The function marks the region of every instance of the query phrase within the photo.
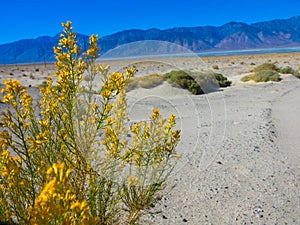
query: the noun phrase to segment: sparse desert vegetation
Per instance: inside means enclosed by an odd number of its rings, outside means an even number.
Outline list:
[[[164,78],[162,75],[156,74],[150,74],[148,75],[139,77],[130,79],[127,84],[126,86],[126,90],[129,91],[139,87],[144,88],[152,88],[157,86],[163,83],[165,79]]]
[[[219,87],[226,87],[230,86],[232,82],[227,79],[226,77],[221,74],[210,71],[206,72],[195,72],[179,70],[172,70],[169,72],[161,75],[157,74],[151,74],[131,79],[127,84],[126,88],[127,92],[139,87],[144,88],[152,88],[157,86],[161,84],[165,81],[168,81],[171,85],[185,89],[189,90],[193,94],[197,95],[207,93],[211,91],[215,91]]]
[[[268,70],[260,70],[262,71],[257,71],[254,73],[253,74],[242,77],[241,80],[242,82],[246,82],[252,80],[256,82],[266,82],[270,81],[279,82],[281,80],[280,76],[276,71]]]
[[[255,73],[242,77],[240,81],[245,82],[252,80],[256,82],[265,82],[272,81],[277,82],[281,81],[280,74],[278,73],[285,74],[291,74],[298,78],[300,78],[300,73],[289,66],[285,67],[279,67],[273,63],[264,63],[254,68],[253,71]]]
[[[186,71],[180,70],[174,70],[169,72],[164,75],[165,79],[171,84],[178,87],[189,90],[191,93],[196,95],[204,93],[199,84],[191,74],[191,73]]]
[[[199,72],[181,71],[183,70],[176,71],[176,70],[165,74],[166,79],[172,84],[176,84],[183,88],[188,89],[191,93],[196,94],[201,94],[210,90],[215,90],[216,86],[223,87],[227,87],[231,85],[231,81],[229,81],[226,77],[219,73],[212,72],[212,71],[203,72]],[[204,90],[201,89],[206,89]]]
[[[289,66],[281,68],[279,68],[278,71],[283,74],[291,74],[300,79],[300,75],[299,71],[296,70]]]
[[[277,71],[278,69],[276,65],[272,63],[264,63],[254,68],[254,72],[264,71],[266,70]]]

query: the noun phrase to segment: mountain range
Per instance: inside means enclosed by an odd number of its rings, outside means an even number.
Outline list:
[[[250,24],[239,22],[230,22],[218,27],[214,26],[184,27],[178,27],[162,30],[153,28],[146,30],[135,29],[118,32],[111,35],[105,36],[99,39],[99,45],[104,53],[121,45],[133,42],[147,40],[152,40],[167,41],[184,47],[194,52],[212,51],[235,50],[262,48],[289,47],[294,46],[300,46],[300,16],[296,16],[288,19],[275,20]],[[48,62],[55,61],[53,50],[53,46],[57,45],[59,38],[59,33],[53,37],[45,36],[34,39],[27,39],[0,45],[0,64],[25,63],[42,62],[46,61]],[[83,34],[77,34],[78,42],[83,49],[86,49],[86,43],[88,43],[88,36]]]

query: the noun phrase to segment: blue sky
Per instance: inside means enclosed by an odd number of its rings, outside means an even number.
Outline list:
[[[84,1],[80,0],[54,0],[50,1],[42,0],[1,0],[0,27],[0,44],[16,41],[21,39],[32,38],[45,35],[52,36],[61,31],[61,22],[68,20],[72,20],[75,31],[89,35],[93,33],[98,33],[100,37],[114,33],[122,30],[135,28],[140,29],[156,28],[163,29],[180,26],[201,26],[206,25],[219,26],[231,21],[237,21],[251,23],[275,19],[283,19],[298,15],[300,15],[300,0],[258,0],[254,1],[244,0],[158,0],[130,0],[126,1],[110,0],[88,0]]]

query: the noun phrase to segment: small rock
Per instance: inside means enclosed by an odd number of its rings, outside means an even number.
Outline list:
[[[259,218],[263,218],[263,214],[260,213],[256,216]]]
[[[254,151],[259,151],[260,147],[259,149],[259,146],[254,146]]]
[[[167,219],[167,218],[164,214],[163,217],[162,215],[163,219]]]
[[[184,222],[188,222],[188,220],[184,218],[183,221]]]

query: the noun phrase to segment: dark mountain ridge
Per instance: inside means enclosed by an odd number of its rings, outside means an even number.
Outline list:
[[[135,29],[122,31],[100,38],[99,43],[103,53],[115,48],[115,47],[137,41],[150,40],[155,40],[166,41],[180,45],[194,52],[222,50],[229,50],[284,47],[300,46],[300,16],[296,16],[288,19],[275,20],[250,24],[239,22],[230,22],[218,27],[210,26],[188,27],[178,27],[162,30],[154,28],[146,30]],[[55,60],[52,46],[56,46],[59,38],[59,34],[53,37],[45,36],[34,39],[26,39],[11,43],[0,45],[0,64],[44,62],[44,60],[48,62]],[[83,49],[87,48],[88,36],[82,34],[78,34],[78,40]]]

